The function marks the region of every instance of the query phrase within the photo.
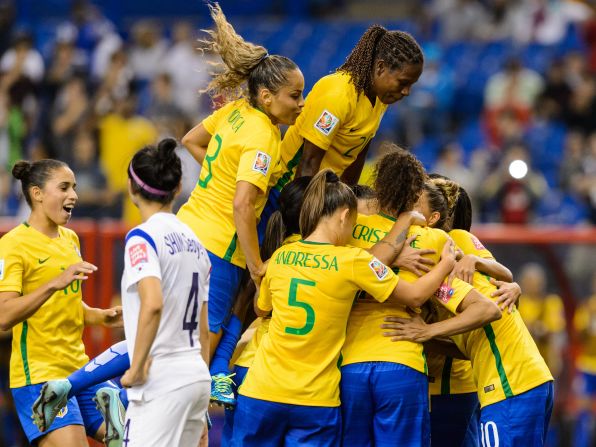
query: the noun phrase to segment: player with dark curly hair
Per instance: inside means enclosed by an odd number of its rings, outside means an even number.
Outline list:
[[[405,306],[388,303],[378,304],[368,297],[359,296],[352,309],[343,350],[341,389],[344,445],[394,445],[397,439],[401,446],[430,446],[430,418],[428,408],[428,384],[422,344],[408,341],[391,343],[379,329],[388,315],[400,315],[404,319],[411,318]],[[374,186],[378,203],[377,214],[367,215],[359,214],[352,233],[351,245],[367,248],[383,239],[398,217],[412,210],[423,190],[426,174],[420,162],[410,153],[392,144],[387,154],[376,165]],[[455,279],[451,288],[445,282],[432,298],[453,313],[465,313],[474,328],[501,317],[498,307],[461,280]],[[410,236],[414,248],[427,249],[427,256],[437,262],[441,248],[449,236],[441,230],[413,225],[394,242],[398,243]],[[418,278],[415,274],[400,267],[398,276],[406,282],[413,282]]]

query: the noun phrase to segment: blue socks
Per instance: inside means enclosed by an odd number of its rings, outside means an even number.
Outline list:
[[[227,323],[223,328],[223,333],[219,344],[211,361],[210,372],[212,376],[220,373],[229,374],[229,364],[231,360],[237,344],[241,336],[242,323],[236,315],[232,315]]]
[[[128,354],[126,341],[122,341],[112,346],[97,357],[91,360],[87,365],[71,374],[68,378],[72,386],[68,396],[69,398],[76,395],[86,388],[123,375],[126,370],[130,368],[130,360]]]

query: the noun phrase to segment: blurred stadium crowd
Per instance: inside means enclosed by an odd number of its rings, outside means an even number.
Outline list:
[[[593,225],[596,221],[596,5],[589,2],[554,0],[429,0],[407,3],[398,19],[386,12],[382,25],[411,32],[424,46],[425,71],[407,99],[388,109],[375,143],[389,138],[412,150],[430,172],[439,172],[461,183],[473,196],[479,222]],[[137,224],[132,205],[125,199],[127,161],[138,148],[169,135],[179,139],[213,109],[211,99],[199,94],[209,78],[214,58],[197,50],[200,27],[207,25],[206,16],[130,19],[113,22],[100,3],[73,2],[69,14],[44,21],[19,20],[19,3],[0,1],[0,215],[26,217],[28,210],[9,172],[16,159],[58,158],[69,163],[77,177],[78,204],[76,218],[114,218]],[[375,20],[351,18],[364,8],[359,2],[312,0],[301,14],[230,17],[239,34],[297,62],[305,74],[307,92],[316,80],[339,66],[365,29]],[[563,353],[568,341],[562,299],[548,292],[548,279],[542,267],[531,263],[515,275],[524,291],[520,310],[555,375],[564,374]],[[574,323],[584,345],[585,358],[580,356],[579,367],[596,370],[596,338],[596,275],[590,297],[577,311]],[[574,419],[567,427],[574,445],[588,445],[582,434],[595,430],[581,415],[595,403],[583,398],[576,402],[573,415],[560,414],[559,419]],[[192,189],[200,168],[182,147],[184,186],[180,201],[184,201]],[[364,176],[370,174],[379,145],[373,146]],[[0,445],[17,445],[18,437],[13,433],[0,440]],[[383,10],[383,2],[371,0],[366,7]],[[221,0],[224,7],[242,2]]]

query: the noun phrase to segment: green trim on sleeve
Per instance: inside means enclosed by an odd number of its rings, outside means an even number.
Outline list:
[[[490,345],[492,353],[495,358],[496,367],[498,372],[502,387],[506,398],[513,397],[514,395],[511,389],[506,373],[504,369],[500,352],[496,343],[496,337],[493,329],[490,323],[483,328]]]
[[[231,260],[237,247],[237,243],[238,237],[237,233],[235,232],[231,241],[226,251],[223,259],[228,262],[231,262]]]

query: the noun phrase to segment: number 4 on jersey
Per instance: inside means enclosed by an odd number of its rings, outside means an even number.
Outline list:
[[[190,293],[189,295],[182,326],[183,330],[189,331],[189,335],[190,345],[192,348],[194,345],[193,336],[193,332],[197,330],[198,326],[198,288],[199,290],[198,281],[198,272],[193,272],[192,283]],[[189,310],[191,311],[189,320]],[[192,304],[192,310],[190,309]]]

